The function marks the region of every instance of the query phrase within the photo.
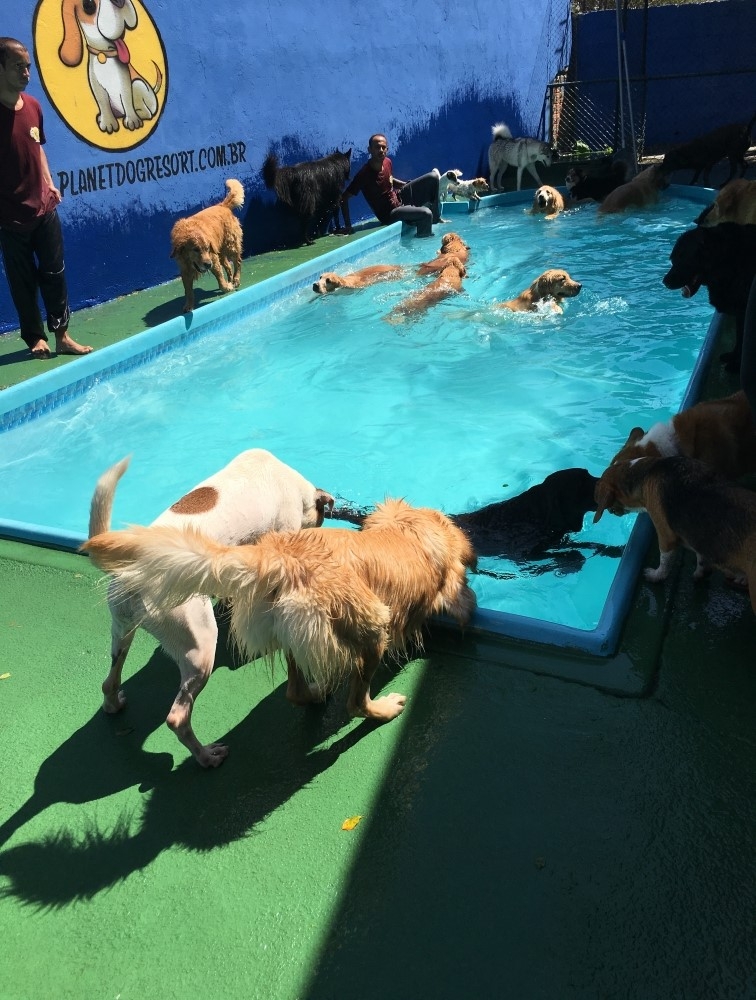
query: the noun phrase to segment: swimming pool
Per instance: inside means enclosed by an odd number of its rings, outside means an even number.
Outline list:
[[[448,205],[450,223],[431,240],[403,239],[399,225],[381,229],[305,265],[6,391],[0,396],[0,534],[75,549],[85,536],[90,496],[98,474],[129,452],[134,460],[117,493],[113,524],[147,523],[184,491],[248,447],[266,447],[320,486],[358,505],[369,505],[390,494],[457,514],[520,493],[557,469],[580,466],[598,475],[632,428],[665,418],[695,396],[712,312],[704,300],[685,301],[662,287],[670,246],[712,192],[681,188],[656,211],[625,217],[597,217],[594,205],[569,211],[551,222],[524,214],[528,192],[486,199],[484,209],[468,214]],[[481,559],[482,574],[473,579],[480,606],[474,626],[484,631],[605,654],[614,649],[648,536],[647,526],[630,534],[634,518],[605,518],[596,526],[588,518],[573,542],[584,546],[580,572],[541,572],[545,567]],[[443,231],[458,230],[472,247],[463,295],[445,301],[417,322],[392,327],[382,317],[424,280],[416,278],[318,298],[310,288],[321,271],[397,261],[411,265],[434,256]],[[548,266],[565,267],[584,289],[559,315],[514,314],[493,309],[492,302],[514,296]],[[625,545],[621,561],[604,553]]]

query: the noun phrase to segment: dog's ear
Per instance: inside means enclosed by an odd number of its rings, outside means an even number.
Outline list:
[[[595,487],[594,498],[596,508],[592,523],[597,523],[601,518],[604,512],[612,506],[617,497],[617,492],[615,486],[608,481],[605,474],[598,481]]]
[[[634,427],[631,431],[629,435],[627,440],[626,445],[633,445],[642,439],[645,435],[645,431],[640,427]]]
[[[83,56],[83,45],[82,36],[75,10],[76,0],[62,0],[63,40],[58,51],[59,60],[65,65],[71,67],[77,66],[81,63]]]

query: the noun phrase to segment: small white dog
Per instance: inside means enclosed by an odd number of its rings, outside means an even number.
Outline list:
[[[487,181],[483,177],[464,180],[460,179],[449,183],[447,189],[447,195],[453,200],[457,200],[480,201],[480,195],[488,193],[490,189]]]
[[[493,140],[488,151],[491,190],[496,190],[502,188],[504,174],[509,166],[515,167],[517,171],[516,190],[521,190],[522,172],[526,169],[540,187],[542,183],[536,169],[536,162],[550,167],[555,153],[546,143],[534,138],[513,138],[507,124],[499,123],[492,127]]]
[[[241,453],[220,471],[209,477],[157,517],[153,524],[177,527],[194,527],[223,545],[240,545],[256,541],[262,534],[272,531],[292,531],[322,525],[326,509],[333,507],[334,497],[317,488],[266,450],[254,449]],[[102,686],[106,713],[120,712],[126,701],[121,685],[122,668],[138,626],[153,635],[179,666],[181,681],[179,691],[165,722],[203,767],[218,767],[228,754],[228,747],[219,743],[203,745],[194,734],[191,721],[193,706],[213,670],[217,639],[217,626],[210,598],[195,594],[177,608],[162,609],[136,593],[122,594],[112,581],[107,595],[111,614],[111,669]],[[117,485],[130,463],[127,457],[107,470],[99,479],[90,505],[89,538],[109,530],[114,496]]]
[[[448,170],[442,173],[437,168],[433,168],[432,172],[439,176],[439,200],[443,202],[447,200],[448,194],[448,188],[450,184],[459,180],[462,176],[462,171],[455,169]]]
[[[124,38],[127,29],[132,30],[137,26],[137,13],[132,0],[90,0],[82,4],[75,0],[62,0],[63,40],[59,50],[59,58],[64,65],[70,67],[78,66],[83,59],[85,47],[88,54],[88,73],[89,85],[98,107],[97,124],[102,132],[111,133],[118,131],[120,117],[126,129],[131,130],[142,128],[145,120],[153,119],[158,107],[157,95],[162,83],[162,75],[158,66],[156,83],[152,86],[133,68],[129,51]]]

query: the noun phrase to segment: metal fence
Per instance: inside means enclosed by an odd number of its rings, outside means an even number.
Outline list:
[[[634,135],[636,156],[640,158],[644,154],[645,138],[645,117],[642,85],[631,85],[632,112],[620,109],[618,80],[602,80],[586,82],[565,80],[566,74],[560,74],[548,88],[549,141],[562,157],[591,158],[633,146]]]

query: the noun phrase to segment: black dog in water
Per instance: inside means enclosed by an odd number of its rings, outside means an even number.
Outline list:
[[[280,166],[275,155],[271,153],[266,157],[261,172],[266,188],[275,190],[278,199],[292,209],[299,218],[301,225],[300,242],[312,244],[316,235],[321,234],[337,210],[342,192],[349,177],[351,166],[351,149],[346,152],[335,151],[327,156],[311,161],[306,161],[288,166]]]
[[[597,510],[594,493],[598,480],[584,468],[570,468],[552,473],[541,483],[512,498],[491,504],[471,512],[447,515],[466,532],[478,556],[496,557],[520,563],[534,563],[540,560],[547,560],[546,564],[530,567],[533,574],[557,569],[566,572],[580,568],[585,559],[579,548],[592,548],[598,553],[617,557],[621,553],[618,548],[590,543],[575,547],[565,538],[568,534],[582,529],[585,512]],[[332,518],[360,525],[370,511],[347,506],[334,506]]]

